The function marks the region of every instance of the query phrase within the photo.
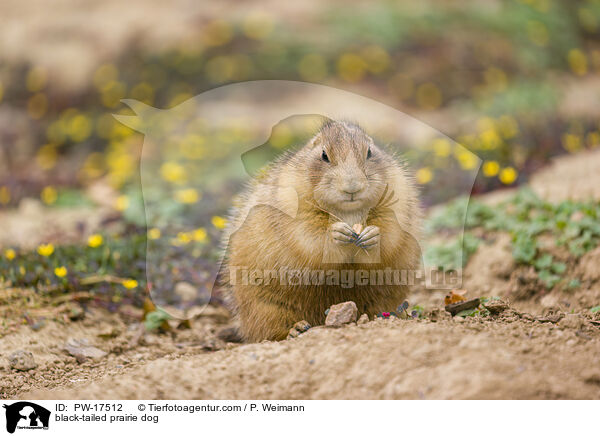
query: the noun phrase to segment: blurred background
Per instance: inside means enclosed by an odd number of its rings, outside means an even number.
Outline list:
[[[211,225],[180,233],[167,240],[161,227],[146,228],[140,185],[139,159],[144,136],[115,120],[112,114],[133,115],[120,100],[131,98],[159,108],[171,108],[204,91],[227,84],[251,80],[276,79],[304,81],[336,87],[375,99],[417,118],[472,151],[483,160],[472,191],[477,194],[526,183],[528,176],[558,154],[577,153],[600,146],[600,125],[597,118],[600,87],[600,1],[516,0],[389,1],[323,2],[228,1],[214,2],[104,1],[58,0],[54,2],[4,0],[0,7],[0,221],[0,273],[5,280],[15,284],[70,288],[99,283],[111,304],[136,297],[144,287],[144,256],[147,239],[194,254],[192,263],[165,265],[163,288],[182,280],[199,282],[203,264],[214,264],[218,258],[216,247],[232,187],[223,180],[223,199],[210,214]],[[419,146],[426,152],[414,172],[424,191],[442,192],[449,183],[449,167],[472,173],[480,162],[441,135]],[[186,186],[187,161],[210,165],[209,138],[194,144],[184,162],[172,162],[158,170],[161,177],[172,185],[171,214],[192,213],[204,193]],[[276,149],[296,141],[293,132],[283,129],[270,139]]]

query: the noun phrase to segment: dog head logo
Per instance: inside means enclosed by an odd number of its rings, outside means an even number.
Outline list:
[[[141,158],[141,179],[146,227],[160,229],[159,235],[172,241],[170,246],[148,243],[146,262],[146,273],[153,300],[161,306],[164,300],[153,292],[168,280],[194,285],[170,287],[198,305],[200,298],[197,291],[211,284],[202,302],[206,305],[212,294],[212,287],[218,274],[218,262],[212,261],[217,266],[202,276],[197,271],[204,268],[195,266],[178,280],[173,279],[174,272],[170,260],[182,257],[182,245],[210,239],[212,229],[225,227],[225,235],[231,235],[241,226],[254,207],[267,206],[277,209],[294,219],[307,194],[298,191],[291,178],[281,177],[276,180],[266,177],[260,169],[273,160],[284,159],[298,148],[319,140],[316,136],[324,120],[348,120],[358,123],[376,146],[385,148],[388,153],[401,156],[411,169],[422,169],[422,196],[426,204],[441,203],[457,196],[469,196],[482,160],[477,156],[428,125],[396,109],[362,96],[322,85],[287,81],[256,81],[228,85],[205,92],[170,109],[161,110],[133,100],[123,100],[136,115],[115,115],[118,121],[145,134]],[[247,199],[234,197],[250,180],[254,183],[277,183],[276,194],[259,199],[260,204],[247,204]],[[456,270],[462,267],[462,245],[446,249],[446,256],[431,261],[424,257],[425,268],[433,270]],[[233,203],[242,209],[242,218],[225,226],[217,217]],[[443,148],[444,152],[457,159],[450,159],[432,180],[431,169],[436,167],[436,153]],[[403,192],[384,190],[385,196],[381,200],[392,205]],[[315,197],[311,201],[328,213],[327,205]],[[207,257],[198,253],[190,265]],[[458,215],[466,216],[467,201]],[[426,253],[428,247],[421,243],[421,252]],[[398,222],[405,218],[396,216]],[[213,240],[220,236],[212,234]]]
[[[6,417],[6,428],[9,433],[14,433],[17,428],[22,429],[48,429],[51,412],[43,407],[33,403],[24,401],[11,404],[12,405],[4,405]]]

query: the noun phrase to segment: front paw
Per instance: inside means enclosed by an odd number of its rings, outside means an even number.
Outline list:
[[[344,222],[340,221],[332,224],[330,228],[332,237],[334,242],[339,245],[346,245],[355,242],[357,236],[350,226]]]
[[[380,231],[379,227],[375,226],[366,226],[355,241],[356,245],[362,248],[369,250],[377,246],[380,242]]]

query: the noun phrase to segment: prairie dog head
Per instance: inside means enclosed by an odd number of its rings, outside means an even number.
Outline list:
[[[326,210],[342,217],[355,216],[365,216],[369,209],[375,206],[383,194],[386,184],[386,166],[383,152],[375,145],[373,140],[358,126],[352,123],[332,121],[325,124],[306,146],[307,150],[305,158],[309,159],[309,175],[313,189],[314,199],[319,206]]]

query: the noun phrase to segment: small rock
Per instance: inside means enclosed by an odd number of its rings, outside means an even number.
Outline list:
[[[311,326],[307,321],[303,320],[296,323],[293,328],[297,330],[299,333],[303,333],[310,329],[312,327]]]
[[[574,314],[566,314],[564,318],[563,318],[558,322],[558,326],[562,329],[573,329],[578,330],[584,325],[584,321],[578,315]]]
[[[178,282],[175,286],[174,290],[175,294],[179,296],[181,300],[185,302],[194,301],[198,295],[198,291],[196,287],[191,284],[187,282]]]
[[[122,333],[120,329],[118,327],[114,326],[106,326],[96,335],[99,337],[105,339],[109,339],[114,338],[118,336]]]
[[[492,315],[496,315],[504,311],[509,308],[509,307],[508,303],[502,300],[498,299],[491,299],[486,302],[482,304]]]
[[[558,323],[564,316],[564,314],[559,312],[560,313],[551,313],[545,316],[539,317],[538,316],[537,321],[542,322]]]
[[[462,323],[466,321],[465,320],[462,316],[458,316],[453,318],[454,322]]]
[[[16,370],[21,371],[28,371],[36,368],[37,366],[32,353],[28,351],[22,350],[18,350],[9,355],[8,360],[10,367]]]
[[[301,334],[307,331],[311,328],[310,324],[307,321],[303,320],[298,322],[297,322],[289,332],[287,339],[289,339],[297,337]]]
[[[366,313],[361,315],[357,322],[358,325],[362,325],[367,323],[369,322],[369,318],[367,314]]]
[[[445,310],[443,310],[439,308],[433,308],[429,314],[429,318],[432,322],[436,322],[446,320],[450,320],[452,317],[450,313]]]
[[[78,305],[67,306],[67,314],[68,318],[72,321],[77,321],[81,320],[85,318],[85,313],[83,309]]]
[[[535,319],[536,318],[532,315],[528,313],[521,313],[520,315],[521,319],[523,319],[529,321],[534,321]]]
[[[345,302],[331,306],[327,315],[325,323],[326,326],[332,326],[336,327],[357,321],[358,311],[356,304],[352,301]]]
[[[42,329],[45,325],[45,321],[44,320],[40,320],[40,321],[33,323],[35,324],[30,325],[30,328],[34,331],[38,331]]]
[[[105,357],[107,353],[91,345],[88,340],[84,338],[80,339],[70,338],[66,343],[64,347],[66,351],[77,359],[78,363],[82,363],[89,359],[93,360],[97,360]]]

